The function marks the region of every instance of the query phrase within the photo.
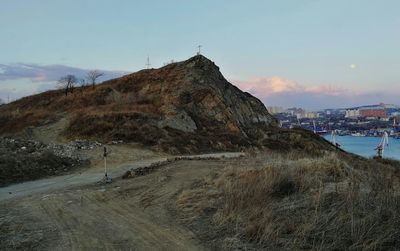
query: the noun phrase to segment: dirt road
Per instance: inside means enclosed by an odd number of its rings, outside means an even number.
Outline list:
[[[91,160],[91,164],[90,168],[67,175],[53,177],[16,184],[9,186],[0,188],[0,202],[9,199],[17,198],[38,193],[47,192],[63,189],[70,187],[85,185],[100,181],[104,176],[104,163],[102,154],[103,148],[99,147],[91,150],[83,150],[81,155],[85,155]],[[167,155],[140,148],[130,145],[113,145],[107,147],[110,153],[107,163],[108,169],[107,171],[111,177],[119,177],[126,171],[132,168],[149,165],[154,162],[166,160]]]
[[[174,213],[176,197],[178,193],[214,170],[224,167],[235,160],[228,158],[240,156],[240,154],[226,154],[191,156],[199,160],[183,160],[169,164],[148,175],[126,180],[117,179],[110,185],[100,185],[95,183],[103,174],[100,168],[90,169],[81,174],[53,178],[39,181],[29,182],[1,189],[0,212],[1,249],[68,250],[208,250],[207,246],[201,245],[201,240],[179,222]],[[155,161],[163,160],[167,157],[151,156],[151,158],[118,165],[110,170],[111,174],[117,176],[128,169]],[[201,160],[201,158],[214,158],[222,155],[226,157],[221,160]],[[12,193],[8,195],[6,190],[14,189]]]
[[[102,163],[96,165],[89,169],[82,172],[79,172],[72,174],[60,176],[44,179],[21,183],[2,188],[0,188],[0,202],[8,199],[12,199],[34,194],[38,193],[49,192],[76,186],[80,186],[94,183],[102,180],[104,176],[104,171]],[[222,157],[225,158],[234,158],[242,156],[244,153],[220,153],[196,155],[176,156],[165,157],[157,156],[152,156],[146,159],[139,159],[122,164],[115,163],[112,165],[108,165],[109,167],[107,171],[109,177],[116,178],[121,177],[126,171],[142,167],[150,166],[150,165],[161,162],[166,162],[172,159],[213,159]]]

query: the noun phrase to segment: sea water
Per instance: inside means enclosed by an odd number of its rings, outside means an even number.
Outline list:
[[[336,136],[336,141],[340,144],[342,149],[346,151],[366,157],[372,157],[377,154],[375,149],[381,141],[381,137],[365,137],[343,136]],[[389,146],[385,146],[384,157],[400,160],[400,139],[389,138]],[[328,135],[324,135],[324,138],[331,142],[331,135],[327,134]]]

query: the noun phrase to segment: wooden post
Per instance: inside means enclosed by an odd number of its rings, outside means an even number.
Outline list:
[[[103,155],[104,161],[105,175],[106,178],[107,176],[107,149],[108,148],[104,147],[104,151]]]

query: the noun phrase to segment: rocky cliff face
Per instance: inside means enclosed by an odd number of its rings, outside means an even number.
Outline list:
[[[246,128],[258,124],[272,126],[276,126],[276,121],[268,112],[263,104],[258,99],[247,93],[243,92],[228,82],[220,72],[218,67],[211,61],[203,56],[199,55],[182,62],[169,65],[157,70],[150,70],[124,77],[122,85],[131,83],[139,88],[140,96],[145,97],[152,103],[156,103],[160,102],[159,109],[163,117],[159,124],[162,127],[169,127],[186,132],[194,132],[204,130],[222,130],[233,133],[240,133]]]

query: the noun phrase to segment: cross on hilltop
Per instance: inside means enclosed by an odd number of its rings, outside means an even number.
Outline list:
[[[199,45],[197,46],[198,50],[197,55],[201,55],[201,49],[202,45]]]

